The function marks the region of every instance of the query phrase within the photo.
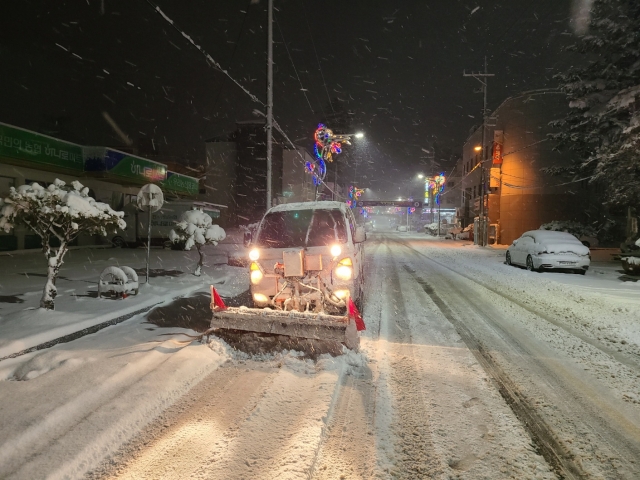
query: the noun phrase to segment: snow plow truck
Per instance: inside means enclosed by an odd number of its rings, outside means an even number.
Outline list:
[[[212,312],[211,331],[226,330],[252,332],[341,343],[354,351],[359,347],[359,330],[364,330],[364,323],[359,312],[363,298],[363,243],[366,238],[364,226],[357,225],[353,213],[344,202],[318,201],[278,205],[270,209],[262,219],[254,235],[248,238],[251,306],[226,307],[212,286]]]

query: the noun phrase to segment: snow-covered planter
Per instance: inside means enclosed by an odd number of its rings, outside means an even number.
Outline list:
[[[101,298],[102,294],[108,292],[114,294],[118,297],[124,298],[128,294],[133,293],[137,295],[139,286],[137,273],[131,268],[127,266],[116,267],[112,266],[105,268],[102,272],[99,279],[98,298]]]
[[[87,194],[89,190],[76,180],[67,186],[63,181],[57,179],[46,188],[35,182],[30,185],[24,185],[17,188],[12,187],[8,196],[4,200],[0,199],[0,228],[8,233],[16,225],[26,226],[41,237],[43,252],[48,264],[47,278],[40,304],[41,308],[54,309],[54,300],[57,294],[55,283],[69,245],[79,234],[93,235],[98,234],[105,236],[108,229],[125,228],[126,224],[123,219],[124,213],[115,211],[107,204],[96,201]],[[50,247],[50,240],[54,237],[59,240],[60,246],[56,249]]]
[[[216,245],[227,236],[225,231],[217,225],[212,224],[212,218],[201,210],[192,210],[183,213],[180,220],[177,224],[175,229],[171,230],[169,237],[171,242],[175,244],[184,243],[184,249],[189,250],[195,245],[199,255],[199,260],[194,275],[200,276],[203,267],[204,253],[202,247],[205,245]]]
[[[625,273],[633,275],[640,275],[640,257],[630,256],[628,257],[623,257],[621,261],[622,261],[622,265]]]

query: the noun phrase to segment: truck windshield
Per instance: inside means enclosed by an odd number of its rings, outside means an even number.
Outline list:
[[[278,248],[285,248],[323,246],[338,243],[345,243],[347,240],[346,227],[343,214],[338,210],[305,209],[299,210],[273,212],[264,217],[256,244],[263,247]]]

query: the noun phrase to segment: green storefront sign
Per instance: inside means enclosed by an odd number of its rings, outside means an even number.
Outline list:
[[[195,195],[199,193],[199,182],[197,178],[184,175],[169,171],[167,171],[167,177],[165,181],[159,182],[159,184],[163,190],[170,192],[189,195]]]
[[[100,173],[110,178],[116,177],[135,184],[139,184],[163,182],[167,177],[166,165],[124,152],[109,148],[101,147],[85,147],[85,163],[84,167],[86,172],[93,172]]]
[[[84,168],[83,152],[81,146],[9,125],[0,122],[0,158],[17,161],[16,163],[28,166],[28,164],[36,164],[40,166],[46,166],[73,172],[82,172]]]

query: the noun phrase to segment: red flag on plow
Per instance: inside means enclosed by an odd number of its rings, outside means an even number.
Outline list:
[[[221,310],[226,310],[227,308],[222,299],[213,285],[210,286],[211,292],[211,306],[212,310],[218,311]]]
[[[366,329],[364,321],[362,316],[354,303],[350,297],[348,303],[348,316],[354,319],[357,329],[357,331],[362,331]]]

